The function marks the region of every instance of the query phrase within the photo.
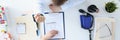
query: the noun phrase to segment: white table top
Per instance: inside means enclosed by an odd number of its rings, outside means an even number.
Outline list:
[[[97,14],[92,14],[96,16],[94,17],[110,17],[107,15],[110,15],[114,17],[115,17],[115,18],[117,22],[116,21],[117,25],[116,23],[116,27],[115,31],[116,29],[115,34],[115,40],[120,40],[119,36],[120,37],[119,27],[120,29],[119,24],[120,24],[119,20],[120,22],[119,16],[120,18],[120,13],[119,15],[120,11],[119,13],[120,8],[117,9],[114,13],[115,14],[107,14],[107,12],[105,12],[104,8],[104,4],[110,0],[101,0],[103,1],[99,0],[93,0],[95,1],[91,0],[92,1],[88,0],[87,1],[83,3],[73,7],[66,10],[65,11],[65,17],[66,31],[66,39],[64,40],[89,40],[89,32],[88,31],[81,28],[80,23],[80,18],[79,17],[80,13],[77,11],[81,8],[85,10],[87,10],[87,7],[91,4],[95,4],[100,10],[101,11]],[[9,26],[8,29],[13,35],[15,39],[17,36],[16,35],[18,34],[14,33],[17,31],[13,29],[17,28],[15,26],[15,18],[19,16],[21,16],[21,14],[23,14],[27,12],[27,13],[31,13],[32,10],[32,13],[35,13],[39,11],[38,6],[36,3],[38,2],[35,0],[11,0],[13,1],[9,0],[5,0],[6,2],[4,3],[8,6],[5,7],[9,10],[6,11],[8,12],[7,15],[9,16],[8,19],[9,24],[10,28]],[[115,2],[117,2],[118,5],[118,7],[120,7],[120,3],[118,3],[119,1],[116,0]]]

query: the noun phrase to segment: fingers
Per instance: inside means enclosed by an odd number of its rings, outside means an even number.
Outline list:
[[[51,30],[50,33],[53,34],[58,34],[58,31],[56,30]]]
[[[45,39],[50,39],[54,37],[54,36],[58,34],[58,31],[54,30],[52,30],[45,35]]]
[[[35,20],[39,23],[44,21],[45,19],[46,18],[42,15],[40,15],[39,13],[35,16]]]
[[[49,32],[51,35],[50,34],[51,38],[55,36],[57,33],[58,35],[58,31],[54,30],[53,30]]]
[[[38,18],[36,17],[41,16],[39,12],[38,14],[36,14],[35,18]]]

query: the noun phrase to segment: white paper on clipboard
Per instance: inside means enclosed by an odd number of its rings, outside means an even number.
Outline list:
[[[65,38],[65,30],[64,17],[64,13],[62,12],[60,13],[50,13],[44,14],[45,18],[44,27],[44,32],[45,34],[50,31],[53,30],[57,30],[59,33],[54,37],[51,39],[58,38]]]

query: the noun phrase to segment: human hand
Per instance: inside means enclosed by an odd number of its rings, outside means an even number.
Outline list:
[[[57,34],[58,34],[58,31],[56,30],[51,30],[51,31],[46,34],[47,35],[42,36],[41,40],[48,40],[52,38]]]
[[[37,21],[39,23],[44,21],[45,19],[45,17],[39,13],[36,15],[35,16],[36,23]]]

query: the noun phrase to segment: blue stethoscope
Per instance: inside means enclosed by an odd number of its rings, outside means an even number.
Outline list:
[[[80,9],[79,12],[84,14],[85,15],[80,15],[80,19],[81,25],[82,28],[88,30],[90,34],[89,37],[90,35],[90,40],[92,40],[92,36],[91,38],[92,33],[90,33],[94,30],[92,29],[94,22],[94,16],[90,14],[87,12],[86,12],[82,9]]]

